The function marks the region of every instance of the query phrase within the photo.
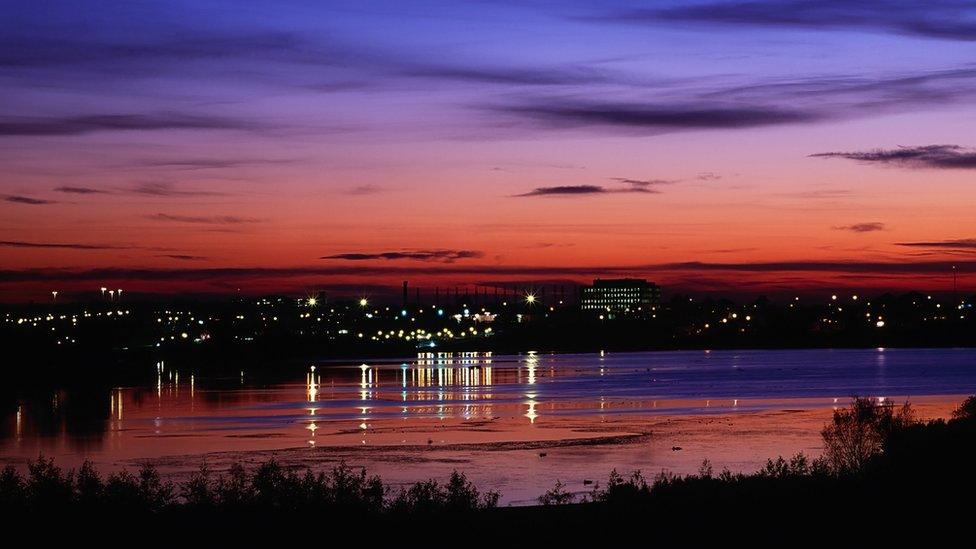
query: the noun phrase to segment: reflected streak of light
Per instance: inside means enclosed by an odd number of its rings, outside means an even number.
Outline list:
[[[528,409],[525,415],[525,417],[529,418],[531,424],[534,424],[535,420],[538,416],[536,409],[537,401],[531,400],[527,402]]]
[[[312,375],[309,375],[307,383],[307,398],[308,402],[313,403],[317,401],[318,385],[316,381]]]
[[[315,446],[315,435],[318,428],[314,421],[309,423],[310,424],[306,427],[311,433],[311,437],[308,441],[310,446]]]
[[[526,359],[525,363],[527,368],[528,378],[528,384],[533,386],[536,382],[536,368],[538,364],[538,357],[531,353]]]

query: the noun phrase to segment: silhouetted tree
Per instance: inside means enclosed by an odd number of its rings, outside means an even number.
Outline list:
[[[954,410],[952,415],[954,419],[969,419],[976,418],[976,395],[966,398],[956,410]]]
[[[575,499],[575,494],[566,491],[563,483],[557,479],[554,487],[538,498],[539,503],[546,506],[555,505],[561,505],[573,503]]]
[[[849,408],[835,410],[831,422],[824,427],[821,433],[824,445],[824,459],[831,470],[839,474],[859,473],[870,460],[881,452],[886,439],[893,429],[908,426],[916,422],[914,412],[907,402],[896,414],[893,402],[886,401],[880,403],[868,398],[854,397]]]

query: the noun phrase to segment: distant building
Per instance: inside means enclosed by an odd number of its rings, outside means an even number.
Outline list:
[[[640,279],[596,279],[591,286],[582,286],[580,297],[580,306],[582,311],[622,313],[634,313],[649,312],[659,304],[660,296],[660,289],[655,283]]]

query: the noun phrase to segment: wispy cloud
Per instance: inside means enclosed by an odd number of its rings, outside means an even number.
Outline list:
[[[864,222],[848,225],[832,227],[836,230],[848,231],[858,233],[865,233],[885,230],[885,224],[881,222]]]
[[[254,130],[260,128],[257,124],[237,119],[180,113],[164,113],[151,115],[139,114],[108,114],[62,117],[35,118],[31,117],[14,117],[8,116],[0,118],[0,137],[53,136],[76,136],[99,132],[116,131],[202,130]]]
[[[586,184],[582,185],[569,185],[538,187],[528,192],[515,195],[517,197],[562,196],[579,196],[624,193],[656,194],[661,193],[654,186],[671,183],[670,181],[656,180],[642,180],[622,178],[612,178],[612,180],[627,184],[622,187],[608,187],[601,185]]]
[[[285,159],[241,158],[168,158],[166,159],[145,159],[133,161],[132,165],[138,167],[171,169],[176,170],[199,170],[222,169],[264,165],[279,165],[293,163],[295,160]]]
[[[893,149],[876,149],[867,151],[818,153],[809,156],[820,158],[841,158],[866,163],[871,163],[895,165],[911,168],[958,169],[976,169],[976,150],[964,148],[958,145],[930,145],[914,147],[900,147]]]
[[[495,111],[528,120],[544,127],[554,128],[605,127],[625,128],[640,132],[655,132],[697,129],[735,129],[818,121],[826,117],[821,113],[766,105],[748,106],[712,104],[706,102],[687,104],[579,101],[550,98],[546,100],[491,107]]]
[[[284,59],[314,61],[316,52],[309,51],[309,45],[292,33],[270,32],[209,33],[193,31],[185,27],[159,37],[149,36],[132,37],[126,40],[115,37],[111,40],[97,36],[73,35],[69,38],[51,33],[28,42],[29,34],[12,32],[8,39],[0,44],[0,64],[27,67],[78,66],[88,67],[107,73],[135,68],[147,63],[185,63],[203,59],[263,59],[267,60]],[[317,61],[326,62],[327,58],[319,56]]]
[[[144,182],[136,185],[129,189],[128,192],[143,195],[157,197],[191,197],[214,196],[219,196],[223,194],[218,192],[198,190],[185,190],[176,188],[172,183],[164,182]]]
[[[577,85],[585,82],[590,84],[615,80],[607,72],[583,66],[578,66],[561,68],[555,67],[501,67],[466,65],[426,65],[416,64],[402,69],[401,74],[413,77],[470,82],[476,84],[500,84],[518,86],[546,86]]]
[[[815,189],[793,192],[781,193],[782,196],[807,200],[838,200],[852,197],[855,193],[850,189],[837,188],[835,189]]]
[[[160,254],[159,257],[172,259],[182,261],[206,261],[210,258],[203,256],[192,255],[184,254]]]
[[[971,41],[976,40],[976,8],[971,3],[949,0],[938,0],[926,2],[915,2],[907,0],[764,0],[734,1],[681,4],[672,8],[629,10],[608,14],[592,19],[627,24],[668,23],[695,24],[715,26],[744,26],[766,28],[791,28],[833,30],[860,30],[891,33],[937,39]]]
[[[637,188],[646,188],[665,185],[669,185],[678,182],[674,180],[654,179],[640,179],[624,178],[614,177],[616,178],[611,178],[611,180],[630,185]]]
[[[665,83],[657,86],[641,100],[617,99],[613,93],[601,94],[599,99],[580,99],[570,96],[537,96],[511,100],[507,103],[482,105],[483,110],[511,118],[517,128],[519,124],[530,129],[555,130],[589,128],[628,134],[657,134],[695,130],[727,130],[815,123],[859,118],[905,110],[976,101],[976,67],[967,65],[955,68],[891,74],[847,74],[807,76],[786,78],[754,77],[745,81],[740,77],[708,77],[689,82]]]
[[[0,241],[0,247],[21,248],[52,249],[94,250],[103,250],[126,249],[129,247],[123,246],[100,244],[66,243],[58,242],[41,242],[19,241]]]
[[[430,262],[452,263],[458,260],[484,257],[484,252],[468,250],[458,250],[438,249],[434,250],[397,251],[373,253],[345,253],[326,256],[320,259],[333,259],[353,261],[382,260],[408,260]]]
[[[346,189],[345,194],[357,196],[373,195],[381,193],[387,190],[383,187],[370,184],[361,185]]]
[[[67,194],[83,195],[100,194],[108,194],[109,191],[87,187],[73,186],[61,186],[54,188],[55,191]]]
[[[48,205],[57,203],[56,201],[41,199],[19,195],[5,195],[3,198],[4,201],[10,203],[30,205]]]
[[[194,224],[221,225],[232,225],[257,223],[261,220],[253,218],[225,215],[205,216],[198,216],[180,215],[161,213],[147,215],[146,218],[158,221]]]
[[[538,187],[526,193],[514,195],[518,197],[545,196],[566,196],[589,195],[604,194],[608,192],[603,186],[593,185],[565,185],[561,186]]]
[[[900,246],[927,248],[952,249],[976,249],[976,238],[969,238],[965,239],[955,239],[931,241],[905,242],[896,243]]]

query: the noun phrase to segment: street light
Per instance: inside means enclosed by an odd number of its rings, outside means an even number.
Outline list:
[[[58,292],[59,291],[52,291],[53,301],[56,301],[57,296]]]
[[[536,302],[536,297],[535,295],[530,293],[526,295],[525,299],[528,304],[532,304]]]
[[[364,308],[368,306],[368,302],[367,298],[364,297],[359,300],[359,305]]]
[[[106,287],[102,287],[100,288],[101,292],[102,299],[104,299],[105,294],[107,290],[107,288]]]

